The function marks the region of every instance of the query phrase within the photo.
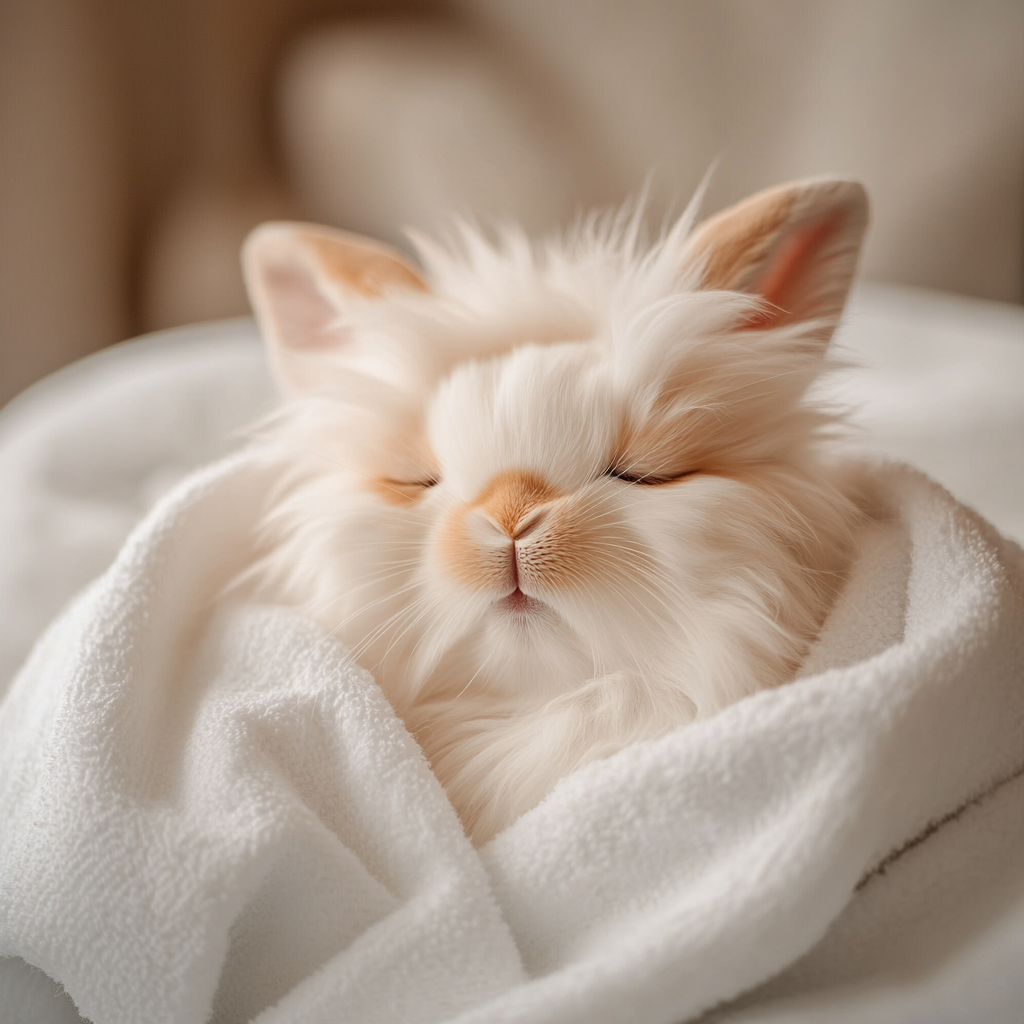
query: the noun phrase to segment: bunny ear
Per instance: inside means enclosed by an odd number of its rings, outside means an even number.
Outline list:
[[[703,261],[703,289],[742,291],[765,299],[766,306],[748,328],[774,327],[804,321],[822,321],[814,336],[827,343],[837,323],[850,288],[868,218],[866,190],[856,181],[843,179],[812,179],[763,191],[709,219],[694,232],[687,245],[687,254]]]
[[[249,235],[242,249],[243,270],[248,292],[267,345],[275,372],[289,394],[313,391],[321,382],[322,365],[314,358],[317,354],[336,355],[346,346],[346,332],[340,321],[346,301],[354,298],[375,299],[390,291],[408,289],[427,291],[426,285],[416,272],[390,249],[373,241],[320,226],[284,222],[262,224]]]

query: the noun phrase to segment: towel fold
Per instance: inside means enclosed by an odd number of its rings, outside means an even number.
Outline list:
[[[893,463],[871,469],[884,515],[864,532],[851,576],[798,682],[741,701],[718,715],[585,767],[479,852],[472,848],[422,755],[374,683],[337,642],[287,609],[224,601],[221,590],[250,556],[247,538],[271,477],[265,465],[243,453],[189,478],[163,499],[134,532],[117,560],[42,637],[0,709],[0,955],[21,958],[57,980],[93,1023],[304,1022],[681,1022],[795,969],[840,937],[821,972],[843,959],[844,908],[878,897],[878,882],[970,819],[971,804],[1008,791],[1024,768],[1024,554],[923,476]],[[918,870],[871,913],[896,927]],[[1013,832],[1006,815],[973,815],[980,846]],[[1006,1006],[1024,1005],[1024,980],[1016,971],[999,975]],[[718,1012],[759,1018],[748,999]],[[940,1020],[950,1004],[937,996],[929,1020]]]

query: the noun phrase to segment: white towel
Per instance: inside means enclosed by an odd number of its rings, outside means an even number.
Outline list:
[[[246,510],[262,487],[257,466],[226,465],[158,511],[145,543],[138,534],[114,571],[47,640],[0,717],[0,954],[0,999],[0,1024],[70,1024],[82,1018],[37,964],[66,986],[99,1024],[112,1020],[203,1020],[244,1020],[283,997],[265,1021],[450,1019],[462,1005],[469,1020],[685,1020],[716,1001],[715,1024],[959,1024],[966,1020],[1020,1024],[1024,1002],[1024,775],[988,787],[1023,744],[1012,678],[1021,663],[1000,636],[1020,636],[1016,552],[916,475],[887,469],[880,478],[897,516],[863,537],[858,570],[800,682],[691,731],[667,775],[649,761],[651,808],[628,793],[644,763],[620,756],[624,777],[601,798],[576,779],[479,856],[450,834],[451,811],[372,684],[343,670],[344,656],[302,623],[267,609],[240,609],[207,623],[197,594],[229,569]],[[192,466],[224,453],[230,432],[259,414],[271,397],[251,322],[201,326],[124,346],[67,369],[0,415],[0,698],[34,638],[74,591],[108,564],[141,512]],[[1021,539],[1020,310],[906,290],[869,288],[854,298],[845,348],[876,369],[853,375],[842,397],[859,404],[873,441],[921,464]],[[338,821],[368,821],[387,765],[426,788],[405,827],[432,840],[392,838],[392,829],[344,854]],[[351,722],[390,722],[370,772],[353,756]],[[181,590],[130,590],[163,556]],[[821,673],[833,665],[828,701],[854,692],[850,705],[817,707]],[[684,823],[669,854],[653,840],[675,814]],[[195,609],[203,635],[164,632]],[[588,800],[599,818],[568,842]],[[989,603],[995,614],[978,633],[968,623]],[[854,764],[844,789],[833,781],[846,755]],[[799,811],[801,799],[817,808],[819,831]],[[964,660],[941,656],[972,635]],[[924,648],[941,652],[930,683]],[[983,667],[1004,654],[1002,675]],[[858,715],[877,726],[856,735]],[[786,806],[801,828],[786,832]]]
[[[813,950],[865,880],[864,891],[917,848],[897,852],[987,793],[1003,792],[1024,769],[1024,555],[919,473],[899,466],[878,466],[874,476],[891,516],[866,531],[852,577],[799,681],[742,701],[713,718],[589,765],[478,853],[473,850],[421,754],[369,677],[313,625],[281,608],[216,604],[217,594],[248,556],[246,537],[268,480],[264,466],[242,454],[188,479],[161,502],[133,534],[113,565],[43,637],[0,710],[0,955],[22,958],[57,980],[94,1024],[224,1021],[299,1022],[681,1022],[761,984]],[[1001,978],[1008,1006],[1024,1005],[1024,977],[1007,970]],[[987,836],[1007,827],[1002,818],[982,829]]]

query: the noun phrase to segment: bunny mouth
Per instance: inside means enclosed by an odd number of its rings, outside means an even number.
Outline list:
[[[512,592],[494,602],[496,607],[504,611],[519,615],[523,615],[538,611],[546,607],[543,602],[526,594],[517,586]]]

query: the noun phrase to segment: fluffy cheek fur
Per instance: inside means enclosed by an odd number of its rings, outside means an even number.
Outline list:
[[[475,510],[437,486],[413,501],[381,498],[379,486],[338,473],[317,473],[297,484],[277,512],[284,540],[275,557],[295,600],[353,648],[359,661],[374,671],[396,710],[413,732],[474,838],[484,840],[543,797],[560,777],[584,763],[717,710],[748,694],[791,678],[832,601],[846,562],[855,509],[825,474],[778,466],[744,474],[697,473],[674,483],[648,487],[605,477],[544,503],[545,516],[514,548],[519,585],[541,603],[525,611],[501,603],[511,588],[512,541],[466,521]]]

